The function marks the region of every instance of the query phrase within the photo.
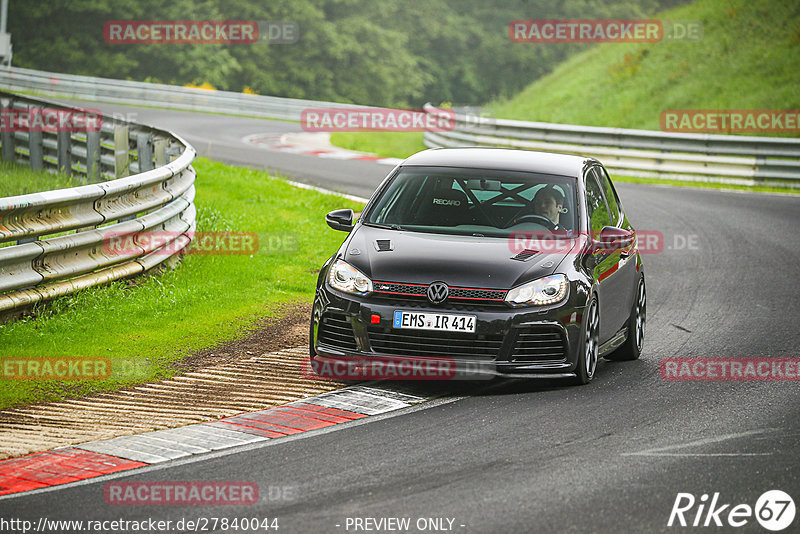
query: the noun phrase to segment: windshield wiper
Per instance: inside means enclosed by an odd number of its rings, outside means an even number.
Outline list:
[[[397,230],[400,231],[405,229],[400,225],[398,224],[389,224],[369,223],[365,223],[367,222],[363,223],[368,226],[380,228],[385,229]]]

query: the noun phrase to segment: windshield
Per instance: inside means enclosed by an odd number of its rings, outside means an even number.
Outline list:
[[[497,237],[508,237],[512,232],[529,231],[570,231],[577,228],[575,214],[575,178],[535,173],[468,169],[418,168],[410,167],[401,169],[370,210],[363,222],[368,224],[412,231]]]

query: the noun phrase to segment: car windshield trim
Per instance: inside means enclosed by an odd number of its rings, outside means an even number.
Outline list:
[[[448,228],[446,232],[444,229],[419,226],[404,226],[401,228],[393,228],[387,225],[368,223],[364,222],[363,225],[369,227],[390,230],[400,231],[424,234],[445,235],[460,237],[476,237],[502,239],[506,239],[509,237],[505,234],[495,234],[487,233],[489,230],[464,229],[460,231],[456,228],[452,229]]]

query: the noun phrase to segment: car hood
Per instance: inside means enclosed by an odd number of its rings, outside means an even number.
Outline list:
[[[376,228],[359,225],[343,250],[345,260],[375,281],[428,284],[434,281],[443,281],[451,286],[497,289],[508,289],[524,282],[552,274],[565,256],[565,252],[538,253],[523,261],[514,258],[519,250],[509,238],[492,238],[424,233]]]

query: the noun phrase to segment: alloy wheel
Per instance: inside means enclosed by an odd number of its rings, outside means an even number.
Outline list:
[[[640,280],[637,293],[637,301],[635,315],[635,340],[637,349],[641,352],[645,332],[646,314],[646,296],[644,280]]]

